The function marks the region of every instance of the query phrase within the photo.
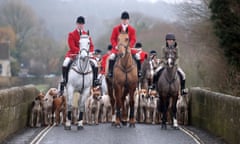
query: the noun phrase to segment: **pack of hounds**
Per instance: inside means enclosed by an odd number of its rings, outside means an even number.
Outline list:
[[[55,124],[57,126],[61,124],[65,125],[67,112],[66,111],[67,105],[66,98],[66,94],[60,95],[57,88],[51,88],[45,93],[41,92],[37,95],[32,103],[30,118],[29,123],[30,127],[38,127],[47,126]],[[112,110],[109,95],[107,94],[102,94],[100,86],[91,88],[91,92],[90,95],[86,101],[85,104],[84,123],[90,125],[97,125],[100,123],[112,122]],[[134,97],[135,101],[135,111],[134,115],[136,122],[140,123],[155,124],[161,124],[161,114],[158,109],[159,107],[159,98],[158,94],[156,90],[136,89]],[[179,96],[177,103],[177,118],[180,125],[188,125],[188,105],[189,99],[188,95],[184,96]],[[73,124],[77,124],[78,116],[78,101],[80,97],[79,93],[75,93],[73,101],[74,101],[74,106],[72,122]],[[128,97],[126,97],[125,107],[129,109]],[[170,118],[168,118],[168,123],[171,124],[172,122]]]

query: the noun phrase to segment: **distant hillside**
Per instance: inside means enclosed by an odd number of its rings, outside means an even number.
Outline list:
[[[176,11],[174,5],[163,2],[158,2],[153,4],[149,3],[139,2],[135,0],[122,0],[118,1],[106,0],[90,0],[86,1],[72,0],[40,0],[42,1],[36,0],[26,0],[29,5],[34,9],[45,22],[49,30],[56,39],[62,39],[66,37],[68,32],[72,30],[75,26],[75,20],[77,16],[82,15],[86,17],[87,22],[86,27],[91,30],[91,32],[93,39],[96,39],[109,28],[104,26],[107,24],[115,20],[113,19],[119,18],[122,11],[126,10],[130,12],[130,14],[134,12],[137,13],[143,13],[143,15],[149,16],[166,21],[176,21],[177,19]]]

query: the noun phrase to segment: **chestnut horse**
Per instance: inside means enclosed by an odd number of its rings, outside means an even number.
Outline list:
[[[157,83],[157,90],[159,94],[160,98],[160,110],[162,113],[162,128],[165,129],[167,128],[166,124],[167,118],[167,111],[170,110],[171,116],[172,119],[173,117],[173,127],[176,128],[178,127],[176,116],[177,109],[176,106],[177,100],[180,93],[180,82],[179,78],[177,74],[177,65],[175,65],[176,57],[176,51],[173,49],[166,49],[165,53],[167,60],[166,64],[165,62],[165,67],[161,74]]]
[[[129,37],[127,32],[120,32],[119,36],[118,37],[118,52],[116,62],[114,66],[113,73],[113,79],[107,78],[109,94],[111,100],[113,118],[113,123],[115,119],[115,123],[115,126],[119,128],[121,127],[120,123],[121,121],[124,126],[125,124],[126,126],[128,117],[127,112],[128,111],[124,105],[125,100],[127,95],[129,95],[130,114],[129,119],[129,127],[135,127],[134,108],[134,93],[137,87],[138,81],[137,71],[137,67],[131,53],[131,49],[129,46]],[[115,118],[115,114],[116,114],[116,118]]]

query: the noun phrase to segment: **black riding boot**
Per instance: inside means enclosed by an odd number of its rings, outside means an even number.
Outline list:
[[[157,85],[158,80],[164,68],[160,69],[157,73],[154,74],[153,79],[153,83],[151,87],[150,85],[150,89],[155,89]]]
[[[99,80],[97,79],[98,75],[98,67],[94,67],[93,70],[93,87],[97,86],[98,84],[99,86]]]
[[[141,63],[140,60],[136,60],[138,72],[138,77],[142,77],[141,67]]]
[[[72,120],[72,111],[68,111],[67,116],[68,120]]]
[[[68,79],[68,74],[67,70],[68,72],[68,67],[62,67],[62,72],[63,80],[63,84],[66,86]]]
[[[155,89],[156,88],[157,78],[157,74],[154,74],[153,78],[153,82],[152,85],[149,86],[149,89]]]
[[[181,95],[183,95],[187,94],[185,91],[185,80],[183,80],[183,77],[179,71],[178,72],[178,73],[180,80],[181,91]]]
[[[187,92],[185,90],[185,80],[181,80],[181,94],[182,96],[187,94]]]
[[[65,84],[66,83],[62,82],[60,84],[60,93],[59,91],[60,96],[62,96],[64,92],[64,88]]]
[[[108,77],[112,78],[113,76],[113,69],[115,62],[115,60],[109,60],[109,66],[108,73]]]

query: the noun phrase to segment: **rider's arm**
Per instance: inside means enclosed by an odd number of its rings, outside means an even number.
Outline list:
[[[79,49],[80,48],[76,45],[73,34],[71,33],[69,33],[68,38],[68,43],[70,51],[72,51],[74,53],[78,53]]]
[[[110,40],[112,45],[112,48],[115,49],[117,45],[118,33],[118,28],[114,27],[112,32]]]
[[[178,65],[179,61],[179,49],[177,45],[176,50],[176,59],[175,64]]]
[[[90,50],[89,50],[92,54],[94,51],[94,47],[91,36],[90,38]]]
[[[134,28],[130,26],[129,27],[129,33],[130,43],[130,47],[133,48],[136,42],[136,32]]]
[[[162,55],[161,53],[163,63],[165,64],[166,60],[166,51],[165,53],[166,49],[164,45],[162,48]]]

